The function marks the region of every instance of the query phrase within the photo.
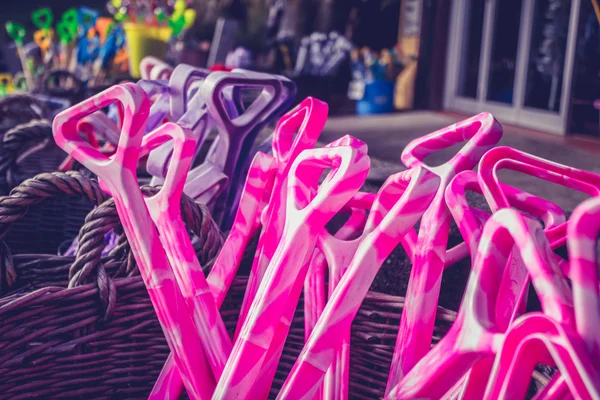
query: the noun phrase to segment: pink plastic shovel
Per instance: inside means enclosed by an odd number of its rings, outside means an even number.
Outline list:
[[[258,153],[252,163],[247,178],[234,224],[207,278],[207,282],[217,307],[220,307],[233,280],[238,268],[247,245],[259,228],[260,224],[260,214],[266,205],[271,193],[275,170],[274,159],[270,156],[262,153]],[[183,389],[183,383],[176,367],[171,353],[149,397],[155,399],[178,399]]]
[[[437,193],[421,220],[414,258],[406,295],[406,302],[402,315],[386,389],[386,393],[430,350],[436,310],[445,262],[444,258],[448,239],[450,223],[450,214],[444,200],[444,192],[451,179],[459,172],[472,169],[484,153],[495,145],[502,137],[502,128],[490,113],[483,113],[413,141],[402,152],[402,161],[409,168],[422,166],[441,178]],[[468,139],[464,147],[446,163],[436,167],[427,166],[424,161],[426,157],[438,151],[460,143]]]
[[[266,243],[274,244],[278,243],[283,233],[283,229],[286,219],[284,205],[287,198],[287,180],[290,168],[293,162],[303,150],[312,148],[316,143],[327,118],[328,104],[309,97],[301,102],[297,107],[289,112],[280,119],[273,135],[273,155],[275,159],[277,170],[273,186],[273,194],[265,211],[261,223],[264,228],[259,239],[245,294],[240,313],[235,338],[238,334],[246,318],[249,309],[257,293],[258,287],[273,256],[274,246],[264,248]]]
[[[305,262],[311,251],[318,235],[327,223],[350,199],[362,185],[368,173],[369,159],[365,154],[349,146],[307,150],[298,156],[290,171],[284,233],[280,241],[274,256],[270,263],[239,336],[234,345],[234,349],[215,392],[215,398],[244,398],[255,383],[286,306],[292,303],[297,303],[300,293],[293,297],[290,292],[298,280],[302,286],[306,275],[307,266]],[[332,168],[328,178],[319,187],[318,183],[322,172],[328,168]]]
[[[462,171],[450,183],[445,194],[446,201],[451,213],[459,227],[460,232],[468,244],[472,260],[475,259],[477,249],[485,221],[491,217],[486,212],[472,207],[467,203],[466,190],[482,193],[477,177],[477,173],[473,171]],[[523,261],[513,254],[510,261],[511,267],[507,269],[508,276],[503,279],[509,279],[515,290],[506,294],[510,298],[497,301],[495,313],[495,321],[499,331],[504,332],[517,315],[519,311],[517,306],[522,305],[520,312],[524,312],[526,302],[520,300],[524,296],[527,279],[527,270],[521,265]],[[503,184],[499,185],[513,206],[520,210],[527,212],[545,222],[545,232],[547,233],[565,221],[563,212],[556,204]],[[476,363],[462,381],[460,385],[456,385],[452,392],[461,391],[464,398],[482,398],[485,387],[477,383],[487,381],[491,371],[493,359],[485,359]],[[557,255],[553,256],[557,263],[565,261]],[[476,382],[470,386],[468,382]],[[447,394],[445,398],[451,398]],[[555,243],[554,247],[559,247]],[[521,273],[522,269],[526,273]]]
[[[568,275],[571,280],[574,298],[576,329],[585,342],[589,353],[595,365],[596,370],[600,371],[600,342],[600,338],[597,333],[600,320],[600,302],[599,297],[596,243],[600,225],[598,217],[600,213],[600,201],[598,196],[585,201],[578,206],[572,214],[567,228],[568,232],[567,246],[568,244],[570,262]],[[572,385],[568,385],[564,377],[560,374],[555,374],[552,380],[542,391],[539,395],[548,398],[556,398],[570,389],[574,394]]]
[[[597,238],[600,231],[600,198],[596,197],[585,201],[576,208],[570,219],[568,227],[568,246],[571,270],[571,275],[577,330],[583,338],[593,359],[600,361],[600,336],[597,329],[600,325],[600,292],[598,286],[598,275]]]
[[[164,248],[189,311],[202,340],[203,347],[216,382],[219,379],[232,348],[231,341],[195,253],[193,246],[181,217],[180,203],[188,170],[192,162],[196,147],[196,141],[192,131],[172,123],[167,123],[144,137],[142,153],[146,153],[172,139],[174,147],[166,178],[163,186],[157,194],[144,198],[151,217],[157,228],[160,240]]]
[[[424,169],[418,167],[389,177],[380,190],[374,202],[358,247],[348,267],[332,294],[311,335],[280,392],[278,398],[313,398],[349,332],[353,320],[381,265],[409,230],[416,223],[435,196],[439,183],[439,177]]]
[[[325,306],[327,299],[325,287],[326,268],[329,269],[328,293],[331,295],[353,257],[359,242],[349,242],[349,239],[359,236],[364,228],[367,218],[367,213],[372,204],[367,208],[351,208],[349,217],[345,224],[340,228],[334,236],[325,230],[321,234],[317,240],[316,249],[312,256],[306,281],[304,285],[304,302],[305,342],[309,338]],[[344,340],[343,344],[325,378],[324,385],[315,398],[339,398],[344,399],[348,397],[348,383],[350,339],[349,334]]]
[[[493,211],[511,206],[499,187],[497,172],[502,169],[509,169],[531,175],[541,179],[561,185],[594,196],[600,195],[600,175],[560,164],[531,155],[509,147],[502,146],[493,149],[483,156],[480,162],[478,176],[485,196]],[[555,237],[560,238],[559,245],[565,244],[566,238],[566,228],[568,224],[564,223],[548,232],[550,241],[555,241]]]
[[[185,386],[191,398],[209,399],[212,395],[215,382],[201,346],[201,340],[187,311],[185,301],[177,285],[166,255],[138,187],[136,171],[145,124],[149,111],[149,103],[146,95],[137,85],[128,83],[112,87],[59,114],[55,119],[53,124],[55,140],[59,146],[103,180],[109,191],[113,194],[116,207],[128,240],[171,350],[175,355],[176,364],[183,377]],[[117,151],[110,159],[100,153],[81,138],[76,128],[78,120],[117,101],[121,102],[124,112],[122,133]]]
[[[281,355],[283,351],[292,320],[297,307],[295,302],[291,301],[287,305],[277,328],[276,327],[274,338],[269,348],[253,391],[248,395],[252,398],[267,398],[275,376]],[[356,149],[366,155],[367,153],[367,145],[363,142],[349,135],[347,135],[325,146],[325,148],[329,148],[341,146],[349,146]],[[304,282],[299,279],[292,288],[290,298],[295,299],[300,296],[304,283],[311,278],[307,278]],[[308,298],[321,296],[321,294],[309,292],[305,292],[305,306]],[[365,197],[359,192],[346,204],[344,208],[348,207],[348,205],[356,203],[353,198],[358,197],[360,198]],[[310,256],[304,261],[308,270],[313,256]],[[271,246],[276,246],[275,242],[271,244],[267,243],[264,247]],[[347,254],[348,259],[352,258],[352,254]],[[309,254],[314,253],[314,249],[309,252]],[[346,342],[349,342],[349,333]],[[325,180],[327,183],[328,176]],[[281,212],[285,212],[284,208]]]
[[[569,287],[557,264],[553,262],[548,241],[539,223],[515,210],[504,209],[497,212],[486,222],[465,294],[456,320],[447,334],[393,389],[385,398],[394,399],[440,398],[467,373],[475,363],[487,357],[492,357],[500,351],[504,338],[504,333],[497,326],[494,315],[502,277],[510,254],[515,246],[524,261],[534,286],[538,291],[543,310],[549,317],[566,324],[572,323],[573,309]],[[477,383],[485,386],[486,380]]]
[[[600,399],[600,375],[594,364],[583,339],[569,326],[561,323],[541,313],[531,313],[518,318],[511,326],[505,337],[501,350],[496,358],[493,371],[483,398],[491,400],[498,399],[525,399],[534,367],[539,363],[557,366],[563,383],[572,395],[579,399]]]
[[[162,60],[152,56],[146,56],[141,60],[140,65],[140,74],[142,79],[159,80],[168,80],[170,76],[173,71],[173,68]]]

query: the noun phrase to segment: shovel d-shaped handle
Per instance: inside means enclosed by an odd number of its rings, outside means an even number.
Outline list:
[[[149,111],[149,101],[144,91],[136,85],[131,83],[116,85],[58,114],[55,118],[53,124],[53,130],[56,143],[74,158],[108,184],[111,191],[115,188],[113,184],[120,188],[123,183],[119,178],[123,171],[128,171],[135,174],[139,156],[140,147]],[[125,111],[116,153],[110,159],[92,146],[80,136],[77,127],[77,123],[88,115],[101,110],[116,102],[120,103]],[[133,181],[137,183],[137,179],[134,174]]]
[[[600,175],[560,164],[508,147],[503,146],[492,149],[483,156],[480,162],[478,170],[478,177],[485,197],[493,211],[511,206],[510,202],[500,185],[497,172],[502,169],[508,169],[526,174],[566,187],[585,193],[591,196],[598,196],[600,192]],[[566,222],[549,231],[549,237],[551,241],[564,240],[566,236]]]
[[[523,316],[516,320],[507,333],[500,351],[495,360],[493,369],[483,399],[515,398],[525,398],[530,385],[531,375],[538,363],[558,366],[558,372],[548,385],[558,381],[554,379],[559,376],[564,387],[560,393],[567,394],[578,399],[600,399],[600,375],[581,337],[569,326],[565,326],[543,314],[538,312],[534,312]]]
[[[142,79],[158,80],[161,79],[169,79],[171,73],[168,73],[168,71],[172,72],[173,68],[162,60],[152,56],[146,56],[141,60],[140,65],[140,74]],[[154,69],[162,71],[160,73],[154,73]]]
[[[234,134],[233,132],[243,131],[253,126],[270,113],[277,104],[282,88],[281,82],[277,79],[264,77],[251,78],[242,74],[238,74],[221,72],[213,72],[206,79],[200,90],[203,92],[210,112],[218,126],[222,128],[229,134]],[[232,119],[229,118],[223,92],[234,86],[241,86],[247,88],[262,88],[262,92],[254,102],[245,110],[243,114]]]
[[[254,71],[247,70],[239,68],[235,68],[230,72],[240,73],[252,76],[272,78],[278,79],[282,85],[282,91],[278,100],[280,104],[274,114],[277,115],[281,114],[289,108],[290,104],[294,99],[297,91],[295,83],[287,77],[280,75],[275,75],[262,73]],[[239,88],[236,95],[242,97]]]
[[[153,150],[168,142],[173,143],[173,154],[169,162],[166,173],[165,179],[159,192],[149,197],[145,197],[146,204],[153,204],[179,210],[181,198],[187,175],[190,168],[195,150],[196,141],[191,132],[174,123],[166,123],[144,137],[142,143],[141,156],[149,153]]]
[[[38,10],[37,10],[32,13],[32,20],[35,26],[39,29],[45,30],[46,31],[50,29],[52,25],[53,19],[53,14],[50,8],[43,8]]]
[[[350,146],[308,150],[299,155],[292,167],[288,184],[287,217],[283,236],[279,244],[251,308],[251,312],[246,319],[215,393],[217,398],[234,398],[240,393],[246,393],[253,387],[260,372],[257,366],[263,363],[275,335],[276,329],[289,301],[299,301],[288,296],[298,279],[303,282],[307,271],[297,260],[304,260],[312,249],[319,233],[325,225],[347,202],[358,190],[366,178],[370,164],[368,156]],[[330,177],[319,186],[319,177],[327,168],[331,168]]]
[[[201,81],[205,80],[210,73],[210,70],[202,69],[185,64],[179,64],[173,71],[169,80],[169,86],[172,90],[170,105],[170,109],[171,115],[174,121],[179,120],[188,110],[190,108],[188,104],[189,100],[189,91],[191,83],[201,80]]]
[[[95,10],[88,7],[80,7],[77,11],[77,21],[82,28],[82,32],[81,35],[85,37],[90,29],[95,27],[97,18],[99,17],[99,12]]]
[[[467,191],[483,194],[476,171],[468,170],[459,173],[450,183],[445,193],[445,198],[449,209],[458,225],[462,235],[465,239],[471,256],[475,254],[483,225],[490,215],[484,211],[469,205],[466,194]],[[557,227],[565,221],[564,213],[558,205],[548,200],[536,196],[501,182],[500,187],[514,208],[526,212],[543,221],[545,232]]]
[[[312,97],[309,97],[304,100],[296,107],[280,118],[273,135],[273,155],[280,166],[286,165],[291,161],[295,160],[298,155],[306,149],[313,148],[317,141],[326,122],[328,114],[328,104]]]
[[[526,266],[535,287],[543,293],[540,297],[542,307],[547,314],[558,321],[566,322],[573,318],[573,310],[568,285],[557,265],[550,260],[551,250],[542,228],[538,222],[512,209],[502,209],[491,216],[484,227],[465,294],[455,322],[446,336],[423,357],[416,365],[388,394],[389,399],[440,398],[476,363],[484,357],[492,357],[497,350],[495,346],[501,338],[494,319],[494,312],[502,278],[509,257],[514,247],[527,262]]]
[[[450,166],[456,172],[467,169],[472,169],[477,163],[483,154],[497,144],[502,135],[502,127],[490,113],[482,113],[414,140],[409,143],[402,152],[401,159],[404,165],[409,168],[418,166],[433,167],[424,162],[425,158],[439,151],[466,141],[465,145],[443,166]]]
[[[16,23],[17,22],[8,21],[5,25],[6,30],[9,35],[17,44],[22,46],[24,39],[26,35],[26,31],[23,25]]]

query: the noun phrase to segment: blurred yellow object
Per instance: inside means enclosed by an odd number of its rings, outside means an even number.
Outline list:
[[[50,29],[47,31],[43,29],[35,31],[33,37],[34,41],[42,51],[42,57],[44,57],[51,46],[54,34],[54,30]]]
[[[123,26],[125,31],[129,52],[129,68],[131,76],[135,78],[140,78],[140,63],[143,58],[147,56],[153,56],[164,60],[166,53],[168,41],[172,33],[172,28],[167,26],[154,26],[130,23],[125,23]]]
[[[3,86],[6,92],[9,93],[14,91],[13,80],[13,76],[7,73],[0,73],[0,86]]]

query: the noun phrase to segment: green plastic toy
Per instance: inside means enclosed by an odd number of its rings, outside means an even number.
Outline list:
[[[78,30],[77,9],[73,8],[71,8],[66,11],[63,14],[61,18],[61,22],[65,24],[71,31],[75,33],[75,37],[77,34]]]
[[[72,28],[70,28],[65,22],[61,21],[56,24],[56,31],[59,37],[61,44],[68,45],[72,44],[76,37],[76,32],[73,32]]]
[[[196,16],[196,11],[193,9],[186,9],[186,5],[185,0],[178,0],[174,6],[174,11],[168,21],[168,25],[172,28],[173,32],[173,36],[178,36],[184,29],[188,29],[194,23]]]
[[[110,13],[114,12],[113,16],[114,20],[118,22],[122,22],[126,17],[126,10],[122,5],[122,0],[111,0],[111,3],[114,10]]]
[[[16,42],[18,46],[22,46],[26,33],[24,26],[16,22],[8,21],[5,26],[7,32],[12,39]]]
[[[32,13],[32,20],[34,24],[37,28],[48,32],[52,26],[53,20],[53,14],[50,8],[43,8],[38,10],[37,10]]]

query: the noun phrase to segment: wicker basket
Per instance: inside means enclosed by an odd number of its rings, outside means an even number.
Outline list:
[[[36,119],[29,122],[16,126],[5,133],[0,142],[0,194],[8,194],[10,190],[24,180],[32,177],[43,172],[49,172],[56,171],[66,156],[65,152],[56,145],[53,139],[51,123],[45,119]]]
[[[80,247],[76,257],[63,257],[52,255],[8,255],[6,249],[3,265],[13,265],[16,276],[10,292],[0,300],[0,399],[39,398],[144,398],[150,390],[164,362],[169,351],[143,283],[124,240],[109,257],[99,258],[104,246],[104,234],[112,229],[119,230],[120,224],[113,201],[109,199],[91,212],[80,232]],[[198,253],[198,257],[207,267],[211,265],[222,244],[223,238],[205,208],[186,197],[182,200],[182,216],[203,245]],[[31,206],[48,196],[46,190],[39,188],[38,178],[25,182],[10,195],[0,200],[0,215],[6,210],[17,217],[10,219],[11,224]],[[88,191],[100,193],[97,183],[74,173],[63,174],[54,173],[54,184],[68,192],[72,184],[57,182],[78,175],[78,185],[87,187]],[[22,204],[21,193],[29,192],[32,185],[41,198]],[[0,232],[8,232],[8,224],[1,218]],[[154,188],[144,188],[145,192],[156,192]]]
[[[31,120],[49,118],[50,112],[45,103],[30,94],[24,93],[14,93],[0,99],[0,135],[20,124],[30,122]]]
[[[81,80],[74,74],[68,70],[60,69],[50,69],[40,78],[40,87],[35,91],[53,97],[57,97],[69,100],[73,104],[74,104],[84,99],[84,86]]]
[[[113,203],[110,199],[90,213],[80,233],[80,245],[77,259],[54,256],[29,256],[15,257],[20,292],[0,300],[0,347],[0,399],[36,396],[43,397],[142,398],[147,396],[157,377],[169,351],[124,236],[119,245],[108,258],[100,259],[105,232],[112,230],[120,231],[120,223]],[[352,346],[351,392],[354,399],[382,397],[403,305],[403,298],[369,292],[353,325]],[[209,268],[222,242],[222,237],[205,209],[186,199],[182,208],[187,224],[199,237],[205,251],[199,258],[202,265]],[[275,396],[304,344],[303,312],[300,306],[294,319],[271,393]],[[244,293],[247,277],[237,276],[222,307],[222,314],[228,328],[233,333]],[[446,331],[455,317],[454,312],[440,308],[436,328],[436,340]]]
[[[14,292],[0,300],[0,399],[28,398],[35,396],[45,398],[146,398],[170,352],[124,236],[111,254],[101,259],[105,233],[111,230],[122,232],[113,200],[108,200],[89,214],[79,236],[80,246],[76,258],[44,255],[14,256],[18,278]],[[383,397],[404,302],[404,298],[369,291],[352,325],[350,384],[350,399],[374,399]],[[205,208],[185,197],[182,201],[182,212],[187,225],[200,239],[199,261],[209,269],[222,243],[222,236]],[[304,344],[303,308],[299,302],[269,398],[275,398]],[[237,276],[220,311],[230,333],[234,332],[247,281],[246,276]],[[439,307],[434,332],[434,344],[442,337],[455,319],[456,312]],[[536,386],[547,381],[547,377],[536,374]],[[251,260],[254,250],[252,245],[244,256]],[[146,194],[154,193],[156,189],[144,188]]]

